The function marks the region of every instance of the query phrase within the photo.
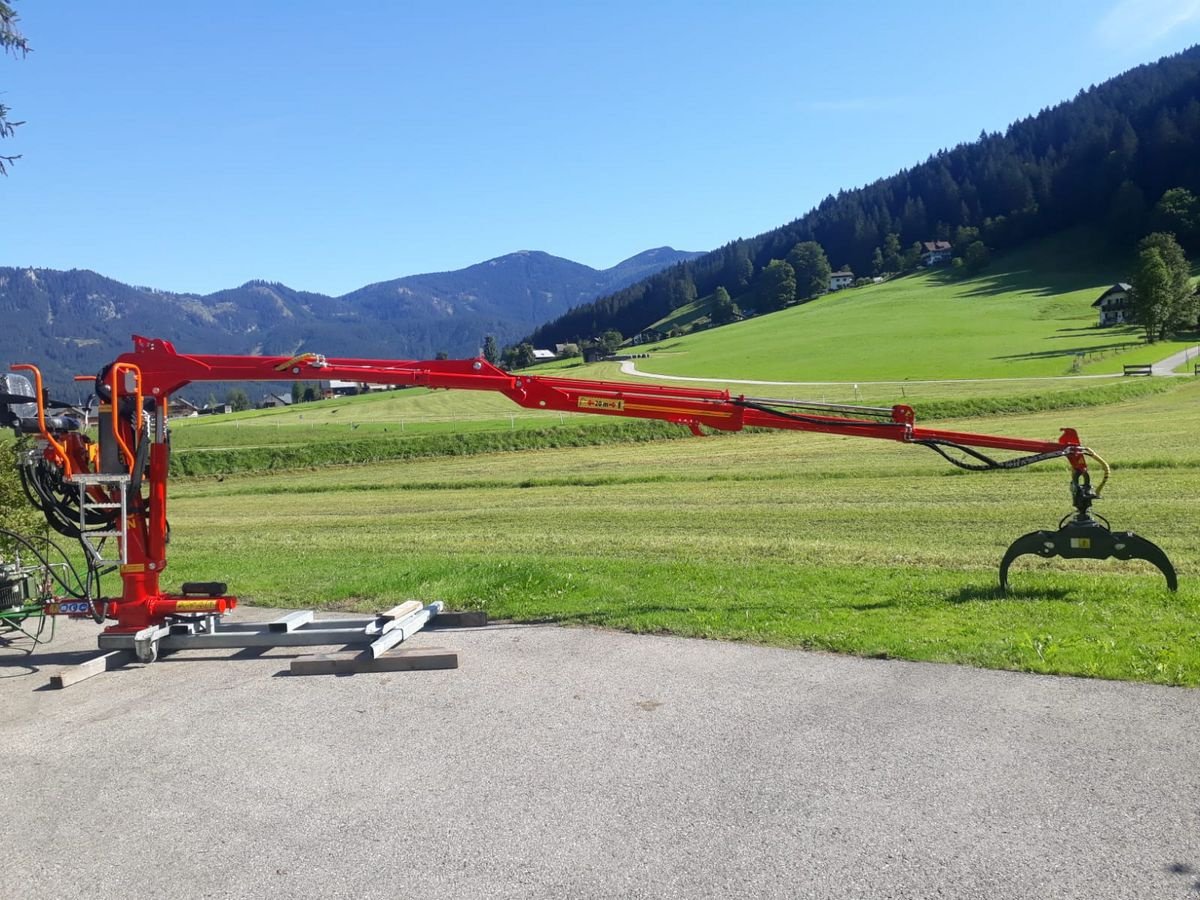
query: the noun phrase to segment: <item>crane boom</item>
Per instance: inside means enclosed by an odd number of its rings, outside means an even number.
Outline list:
[[[748,427],[822,432],[914,443],[942,441],[960,445],[1038,454],[1066,455],[1075,469],[1087,470],[1086,456],[1074,429],[1065,429],[1057,441],[1045,441],[915,427],[915,414],[910,406],[872,407],[734,396],[728,391],[509,373],[483,360],[388,360],[326,357],[312,353],[283,357],[179,354],[168,341],[134,336],[135,350],[118,358],[117,363],[138,368],[143,396],[166,397],[193,382],[217,381],[344,380],[365,383],[498,392],[524,408],[662,420],[696,429],[706,427],[723,431],[738,431]]]

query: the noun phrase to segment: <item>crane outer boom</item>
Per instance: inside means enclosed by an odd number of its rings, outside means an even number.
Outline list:
[[[802,403],[731,395],[727,390],[691,388],[508,373],[484,360],[388,360],[357,358],[330,358],[310,353],[290,357],[178,354],[169,341],[134,336],[135,351],[119,356],[117,363],[137,366],[144,396],[164,399],[191,382],[236,381],[346,380],[365,383],[498,392],[524,408],[660,420],[683,425],[700,435],[702,427],[723,431],[739,431],[746,427],[793,430],[889,440],[905,443],[932,441],[975,447],[1035,454],[1062,452],[1076,471],[1086,471],[1087,464],[1075,429],[1064,429],[1056,441],[1048,441],[916,427],[913,409],[902,404],[887,408]],[[810,410],[802,415],[790,413],[790,408]],[[830,415],[826,410],[847,414]]]

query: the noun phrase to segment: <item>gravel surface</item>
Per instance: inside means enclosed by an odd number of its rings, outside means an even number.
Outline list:
[[[8,772],[1,823],[0,896],[13,898],[206,897],[302,898],[757,897],[803,898],[1195,898],[1200,888],[1200,787],[1196,691],[993,672],[593,630],[510,626],[419,634],[411,645],[459,648],[459,670],[292,678],[286,652],[228,660],[190,651],[107,674],[58,692],[42,689],[55,666],[90,655],[97,626],[64,622],[54,643],[31,658],[0,647],[0,753]]]

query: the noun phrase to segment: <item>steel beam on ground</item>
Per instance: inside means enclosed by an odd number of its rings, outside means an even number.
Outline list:
[[[320,629],[299,629],[289,632],[272,632],[265,628],[254,630],[218,630],[211,634],[173,635],[160,640],[160,648],[170,650],[181,650],[207,648],[288,647],[297,646],[331,646],[367,643],[372,638],[359,628]]]
[[[313,621],[315,614],[313,610],[298,610],[287,614],[269,623],[269,631],[274,632],[290,632]]]

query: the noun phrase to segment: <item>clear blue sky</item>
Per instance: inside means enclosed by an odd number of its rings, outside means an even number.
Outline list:
[[[654,245],[701,251],[789,222],[838,189],[856,187],[1075,95],[1079,89],[1200,41],[1200,0],[1007,0],[1003,3],[781,2],[482,2],[253,0],[227,4],[15,0],[21,27],[34,50],[25,60],[0,57],[0,92],[23,126],[0,150],[24,156],[0,183],[0,265],[89,268],[126,282],[181,291],[209,292],[259,277],[333,294],[402,275],[458,268],[516,250],[534,248],[603,268]]]

